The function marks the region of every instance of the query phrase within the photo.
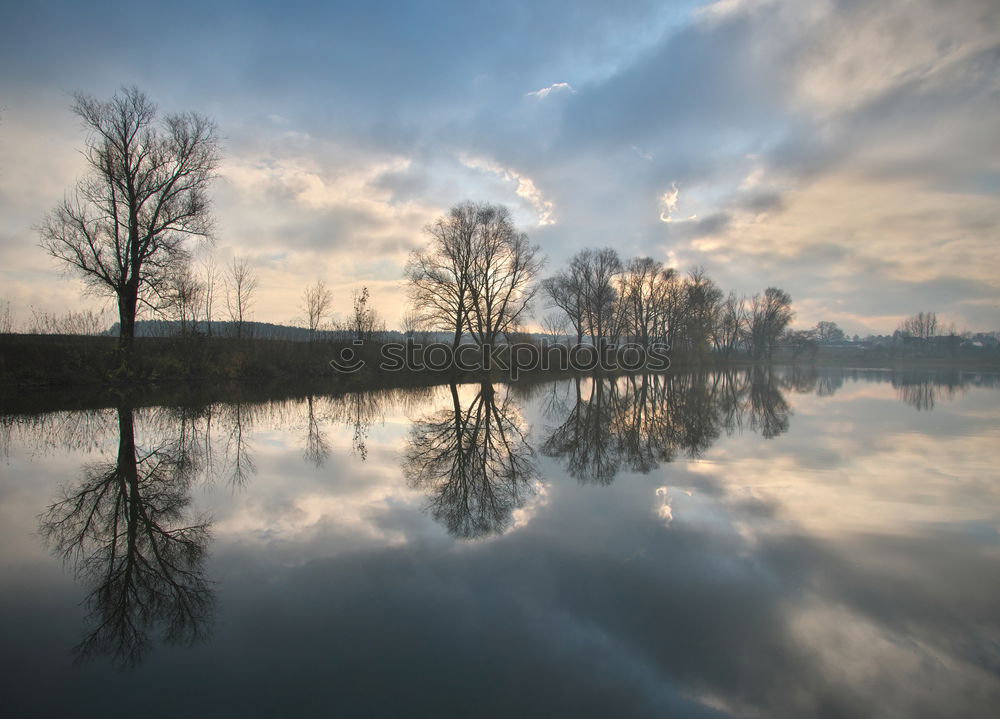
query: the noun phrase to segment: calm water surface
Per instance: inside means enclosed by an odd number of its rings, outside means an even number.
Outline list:
[[[0,449],[0,715],[19,716],[175,716],[992,717],[1000,706],[1000,385],[995,374],[759,370],[750,372],[454,387],[179,408],[119,406],[97,411],[2,415]]]

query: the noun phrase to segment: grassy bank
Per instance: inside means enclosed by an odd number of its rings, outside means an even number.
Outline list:
[[[137,337],[133,371],[127,379],[118,374],[117,339],[110,337],[55,335],[0,335],[0,395],[7,398],[25,393],[34,394],[80,388],[116,388],[140,386],[178,392],[189,386],[234,388],[241,385],[246,390],[264,386],[309,383],[329,391],[433,384],[455,376],[452,371],[382,371],[378,345],[350,346],[366,364],[364,370],[351,374],[337,372],[328,363],[350,344],[342,342],[302,342],[282,340],[254,340],[197,336],[171,338]],[[1000,352],[959,349],[946,355],[906,353],[890,348],[823,348],[814,355],[794,357],[785,350],[772,357],[773,363],[848,367],[925,368],[945,366],[1000,371]],[[718,364],[711,358],[699,362],[675,354],[672,359],[675,368]],[[744,356],[727,361],[726,366],[741,366],[750,363]],[[482,373],[459,373],[463,379],[482,378]],[[528,374],[556,374],[551,370],[539,370]],[[493,379],[504,378],[503,372],[493,372]]]

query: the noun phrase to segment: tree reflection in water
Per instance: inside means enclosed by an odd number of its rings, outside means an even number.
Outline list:
[[[213,605],[213,591],[203,576],[203,562],[210,536],[210,524],[202,519],[191,521],[186,515],[195,465],[182,432],[180,441],[160,444],[149,450],[136,447],[133,408],[121,405],[117,408],[119,435],[117,462],[86,466],[81,481],[64,489],[61,499],[50,506],[40,519],[40,531],[58,554],[75,566],[78,576],[93,585],[87,600],[92,628],[75,650],[81,659],[96,653],[109,655],[124,666],[137,664],[150,644],[150,631],[159,626],[167,642],[190,643],[204,637]]]
[[[415,421],[411,429],[403,466],[409,485],[428,491],[430,512],[454,536],[461,538],[476,538],[502,532],[511,525],[514,510],[521,507],[534,490],[534,481],[537,476],[533,450],[527,440],[527,433],[520,411],[506,389],[499,400],[497,390],[489,383],[481,384],[470,402],[463,402],[458,388],[454,383],[450,385],[451,407]]]
[[[692,458],[700,457],[724,431],[728,434],[748,428],[770,439],[788,430],[790,409],[774,373],[754,368],[745,372],[725,372],[716,374],[640,375],[613,378],[597,377],[573,380],[571,405],[551,398],[547,406],[548,417],[565,415],[560,425],[550,430],[541,447],[543,455],[563,460],[569,474],[582,483],[610,484],[621,470],[647,473],[681,453]]]
[[[173,642],[193,642],[206,634],[214,596],[202,569],[209,538],[209,522],[189,516],[191,484],[197,476],[224,479],[242,489],[257,472],[251,440],[256,425],[303,429],[303,459],[319,467],[327,462],[332,450],[323,425],[328,422],[354,429],[351,449],[361,461],[367,457],[367,432],[391,404],[408,412],[422,410],[432,390],[426,388],[353,393],[337,396],[312,395],[268,402],[232,402],[190,407],[134,409],[126,402],[115,409],[0,415],[0,455],[15,437],[33,451],[97,451],[108,439],[117,438],[117,460],[88,466],[39,519],[45,540],[92,586],[87,599],[92,626],[77,648],[80,657],[102,652],[127,665],[136,664],[149,646],[154,629]],[[646,473],[681,456],[698,458],[720,437],[749,430],[769,439],[788,430],[791,412],[786,392],[834,395],[848,381],[891,383],[898,398],[918,410],[933,410],[935,402],[974,387],[998,385],[999,375],[959,370],[923,371],[876,371],[798,366],[776,370],[758,367],[734,371],[582,378],[554,383],[524,382],[508,386],[478,385],[470,392],[450,384],[448,408],[413,421],[404,458],[404,473],[409,484],[426,492],[429,511],[456,538],[477,538],[505,531],[538,487],[538,470],[516,397],[527,401],[544,392],[541,405],[550,424],[538,446],[543,454],[563,462],[570,475],[582,483],[609,484],[623,471]],[[668,520],[671,502],[664,486],[659,511]],[[136,424],[158,439],[136,443]]]

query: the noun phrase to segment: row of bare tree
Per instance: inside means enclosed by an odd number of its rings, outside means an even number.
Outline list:
[[[541,284],[550,304],[559,312],[543,321],[547,332],[553,335],[574,334],[577,342],[634,342],[648,347],[653,342],[668,344],[674,351],[702,357],[713,351],[726,357],[741,349],[758,359],[770,356],[779,337],[792,319],[791,298],[786,292],[772,287],[750,298],[724,293],[702,268],[696,268],[685,275],[649,257],[637,258],[623,262],[614,248],[597,250],[586,249],[576,254],[564,269]]]
[[[161,116],[152,100],[135,87],[126,87],[106,102],[78,93],[73,109],[89,132],[83,153],[90,171],[38,227],[42,246],[96,291],[114,298],[119,311],[122,370],[129,368],[138,309],[169,310],[185,330],[204,320],[210,332],[218,288],[222,287],[226,310],[239,338],[245,335],[258,278],[247,260],[237,258],[223,273],[209,261],[194,271],[188,237],[210,237],[212,226],[208,189],[220,162],[218,133],[212,120],[192,112]],[[567,268],[543,283],[538,282],[544,260],[537,246],[515,228],[507,208],[495,205],[468,202],[457,205],[428,228],[431,243],[412,255],[405,271],[413,309],[408,315],[411,325],[451,333],[457,346],[465,335],[486,348],[522,329],[537,291],[541,288],[582,341],[585,335],[596,343],[628,340],[641,342],[664,341],[678,349],[701,355],[713,349],[727,355],[742,345],[755,357],[767,356],[792,315],[788,295],[775,287],[749,299],[727,296],[698,268],[684,277],[654,259],[642,258],[623,263],[613,249],[578,252]],[[329,314],[332,298],[324,283],[307,288],[302,303],[309,330],[315,335]],[[360,340],[371,337],[381,326],[366,289],[356,294],[349,327]]]
[[[207,334],[211,335],[216,287],[222,285],[226,316],[235,337],[241,338],[249,335],[252,308],[258,284],[257,275],[249,261],[244,258],[235,258],[223,273],[211,258],[202,263],[197,273],[188,266],[172,277],[161,313],[179,322],[181,334],[200,332],[199,323],[204,323]],[[351,311],[345,322],[335,322],[333,318],[333,293],[323,280],[319,280],[303,289],[300,308],[303,315],[292,322],[305,324],[312,340],[322,331],[337,331],[349,334],[356,339],[369,340],[385,330],[384,322],[372,304],[367,286],[355,291]]]
[[[241,338],[245,335],[258,284],[256,272],[246,258],[235,258],[223,271],[212,258],[207,258],[196,268],[189,263],[185,263],[167,279],[161,302],[155,309],[158,313],[177,320],[182,334],[197,332],[200,323],[204,323],[206,333],[212,335],[212,322],[216,317],[218,293],[221,289],[225,310],[225,316],[232,324],[236,336]]]
[[[555,312],[543,319],[543,329],[554,338],[568,335],[581,344],[585,339],[594,344],[634,342],[647,346],[657,341],[692,355],[705,355],[713,351],[727,357],[741,348],[757,359],[768,357],[792,318],[791,299],[784,291],[773,287],[750,298],[727,295],[699,267],[684,276],[650,257],[622,261],[615,249],[584,250],[576,254],[565,269],[539,283],[538,276],[544,263],[538,248],[515,229],[505,206],[467,202],[457,205],[428,228],[429,245],[413,253],[405,270],[412,308],[406,324],[451,333],[455,347],[468,335],[480,346],[490,346],[521,331],[536,293],[541,290]]]

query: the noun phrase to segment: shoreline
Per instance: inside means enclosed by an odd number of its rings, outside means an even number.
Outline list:
[[[193,343],[181,338],[138,338],[136,360],[139,376],[125,381],[114,377],[116,338],[42,335],[1,335],[0,340],[0,413],[11,414],[102,408],[125,402],[139,406],[157,405],[202,406],[218,401],[255,402],[326,395],[428,388],[453,383],[513,383],[525,386],[575,377],[636,375],[644,371],[593,371],[553,369],[524,371],[514,380],[507,371],[408,370],[384,371],[374,367],[351,374],[337,373],[324,359],[343,345],[331,343],[305,343],[274,340],[232,340],[225,338],[201,338]],[[891,357],[854,353],[795,359],[782,355],[758,363],[741,356],[727,361],[690,362],[682,358],[656,373],[700,373],[762,369],[808,374],[838,370],[849,374],[859,372],[910,372],[931,373],[1000,372],[1000,352],[977,352],[975,357]]]

